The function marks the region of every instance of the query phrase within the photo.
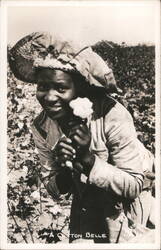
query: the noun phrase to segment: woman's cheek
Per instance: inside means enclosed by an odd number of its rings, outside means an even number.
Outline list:
[[[74,90],[71,90],[67,92],[64,96],[64,101],[68,102],[68,103],[73,99],[76,97],[75,92]]]
[[[45,96],[45,94],[39,91],[36,92],[36,97],[39,102],[43,101],[43,100]]]

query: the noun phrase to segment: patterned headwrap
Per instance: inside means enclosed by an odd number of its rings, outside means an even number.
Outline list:
[[[46,68],[57,69],[72,73],[73,72],[81,74],[89,84],[93,84],[97,86],[103,86],[108,90],[113,92],[117,91],[116,83],[112,71],[105,62],[98,54],[93,51],[91,47],[87,47],[81,48],[75,45],[71,42],[64,41],[59,39],[48,33],[42,32],[35,32],[21,39],[10,51],[8,56],[11,69],[16,77],[20,80],[31,83],[36,83],[36,68]]]

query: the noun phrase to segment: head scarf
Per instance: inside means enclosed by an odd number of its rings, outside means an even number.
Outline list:
[[[101,57],[93,51],[91,47],[86,47],[82,48],[68,41],[64,41],[55,37],[55,36],[45,32],[35,32],[23,38],[19,41],[16,44],[10,51],[8,56],[9,60],[10,67],[16,77],[20,80],[31,83],[36,83],[36,68],[46,68],[57,69],[72,73],[72,72],[81,74],[89,84],[93,84],[97,86],[103,86],[108,90],[117,91],[116,83],[112,71]]]

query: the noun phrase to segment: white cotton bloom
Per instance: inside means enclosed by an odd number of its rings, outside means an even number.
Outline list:
[[[22,171],[23,169],[23,172],[27,174],[28,172],[28,167],[25,165],[24,164]]]
[[[23,121],[25,117],[25,115],[21,114],[19,116],[19,120]]]
[[[22,85],[20,84],[18,84],[17,87],[17,89],[22,89]]]
[[[22,122],[18,122],[17,124],[20,130],[21,129],[22,129],[24,125],[24,123]]]
[[[35,148],[34,151],[35,154],[38,154],[39,153],[37,148]]]
[[[60,214],[62,211],[61,207],[56,204],[56,205],[48,210],[54,215]]]
[[[70,168],[68,169],[73,169],[73,165],[71,161],[66,161],[65,163],[66,167]]]
[[[22,150],[21,149],[20,147],[16,147],[16,151],[18,152]]]
[[[26,197],[26,199],[24,201],[25,204],[31,204],[31,201],[29,197]]]
[[[67,210],[63,211],[63,215],[66,217],[69,217],[70,216],[69,211],[65,211]]]
[[[73,114],[83,119],[85,119],[89,117],[93,112],[92,105],[93,107],[93,103],[87,98],[81,98],[79,97],[74,100],[72,100],[69,104],[69,105],[73,110]]]
[[[28,145],[28,143],[29,142],[25,141],[20,144],[24,147]]]
[[[40,193],[37,189],[36,191],[33,191],[30,196],[32,199],[36,200],[40,200]]]
[[[18,104],[17,107],[17,112],[19,112],[23,109],[23,105],[22,104]]]

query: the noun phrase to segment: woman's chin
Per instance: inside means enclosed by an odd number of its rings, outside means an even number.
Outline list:
[[[58,112],[50,112],[48,111],[46,112],[48,116],[49,117],[53,120],[56,120],[65,116],[66,114],[67,113],[63,110],[62,110]]]

